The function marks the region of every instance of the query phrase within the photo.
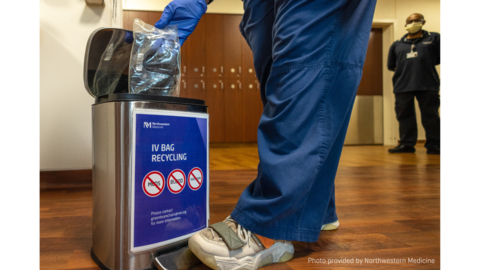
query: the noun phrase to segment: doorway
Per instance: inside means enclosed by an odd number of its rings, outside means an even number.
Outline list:
[[[382,56],[383,52],[382,47],[383,36],[381,28],[372,28],[369,39],[369,42],[361,81],[357,92],[357,96],[352,110],[352,114],[345,141],[345,145],[356,145],[383,144],[383,77]]]

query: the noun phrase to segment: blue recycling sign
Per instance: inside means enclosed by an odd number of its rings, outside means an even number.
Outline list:
[[[188,238],[194,233],[207,227],[209,211],[208,202],[208,114],[160,110],[152,110],[138,109],[133,111],[133,161],[131,205],[131,248],[132,252],[145,250],[158,247]]]

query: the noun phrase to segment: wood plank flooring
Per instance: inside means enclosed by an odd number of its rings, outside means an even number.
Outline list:
[[[316,243],[295,242],[295,257],[287,263],[268,266],[262,269],[440,269],[440,157],[428,154],[418,145],[416,154],[388,154],[386,146],[346,146],[343,151],[336,180],[337,211],[341,227],[336,231],[323,232]],[[79,189],[49,190],[40,192],[40,261],[41,269],[69,269],[88,270],[99,269],[90,258],[92,219],[92,191],[87,188]],[[255,178],[258,159],[256,144],[212,144],[210,151],[211,189],[211,223],[222,221],[233,209],[239,196],[245,187]],[[424,259],[435,260],[435,263],[412,263],[408,259]],[[405,263],[395,263],[377,262],[382,259],[392,259],[405,260]],[[354,263],[349,263],[343,259],[353,259]]]

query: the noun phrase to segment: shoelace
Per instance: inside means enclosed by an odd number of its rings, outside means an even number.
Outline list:
[[[227,221],[234,222],[237,226],[237,234],[240,239],[250,247],[251,231],[248,230],[244,228],[239,224],[230,217],[232,216],[228,216],[224,221],[224,222]]]

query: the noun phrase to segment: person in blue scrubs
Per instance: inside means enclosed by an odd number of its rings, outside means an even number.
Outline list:
[[[287,261],[293,257],[294,249],[291,241],[317,242],[323,225],[339,224],[335,208],[334,181],[352,109],[362,74],[372,23],[376,0],[289,0],[244,0],[244,15],[239,28],[253,52],[255,71],[261,85],[261,96],[264,106],[258,129],[259,164],[257,177],[243,192],[234,210],[227,219],[195,234],[189,241],[190,248],[205,264],[215,269],[256,269],[272,263]],[[181,44],[189,36],[206,10],[210,0],[173,0],[165,9],[161,19],[155,26],[161,29],[167,25],[178,25]]]

